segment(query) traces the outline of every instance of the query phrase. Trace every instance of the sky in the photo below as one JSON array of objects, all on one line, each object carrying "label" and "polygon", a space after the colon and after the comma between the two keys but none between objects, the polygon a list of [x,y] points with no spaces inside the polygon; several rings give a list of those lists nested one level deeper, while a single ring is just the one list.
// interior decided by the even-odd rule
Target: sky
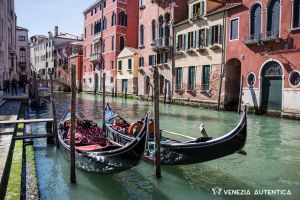
[{"label": "sky", "polygon": [[29,37],[37,34],[48,35],[48,31],[54,32],[54,26],[59,25],[59,32],[73,34],[79,36],[83,33],[83,22],[84,18],[82,12],[97,0],[15,0],[15,9],[17,17],[17,25],[29,29]]}]

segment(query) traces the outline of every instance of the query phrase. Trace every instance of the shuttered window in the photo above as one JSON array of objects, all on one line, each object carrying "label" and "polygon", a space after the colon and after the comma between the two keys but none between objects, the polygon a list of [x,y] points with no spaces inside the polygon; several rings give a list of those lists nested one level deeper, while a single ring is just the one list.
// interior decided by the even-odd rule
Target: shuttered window
[{"label": "shuttered window", "polygon": [[176,71],[176,88],[177,88],[181,87],[182,83],[182,68],[180,67],[181,68],[177,68]]},{"label": "shuttered window", "polygon": [[249,39],[258,39],[260,35],[261,31],[261,5],[257,3],[252,7],[250,17],[251,22],[250,23],[250,34],[251,38]]},{"label": "shuttered window", "polygon": [[144,59],[145,58],[141,57],[139,59],[139,67],[143,67],[144,65]]},{"label": "shuttered window", "polygon": [[195,88],[195,68],[196,67],[193,66],[189,67],[188,72],[188,90],[194,90]]},{"label": "shuttered window", "polygon": [[203,90],[207,90],[205,91],[209,90],[210,78],[210,66],[208,65],[204,65],[202,68],[202,80],[201,89]]},{"label": "shuttered window", "polygon": [[299,28],[300,26],[300,0],[294,0],[294,2],[293,9],[294,7],[293,14],[293,28]]},{"label": "shuttered window", "polygon": [[120,61],[122,60],[118,61],[118,71],[122,71],[122,61]]},{"label": "shuttered window", "polygon": [[230,23],[230,40],[234,40],[238,39],[238,34],[239,24],[239,20],[237,17],[236,19],[232,19]]},{"label": "shuttered window", "polygon": [[216,26],[212,26],[208,28],[207,29],[206,33],[207,45],[220,44],[222,44],[223,30],[223,26],[221,25],[214,25]]},{"label": "shuttered window", "polygon": [[131,71],[132,69],[132,59],[128,59],[128,71]]},{"label": "shuttered window", "polygon": [[273,0],[269,5],[268,10],[268,14],[267,31],[267,37],[273,37],[278,36],[279,32],[279,23],[280,17],[279,19],[280,13],[280,0]]}]

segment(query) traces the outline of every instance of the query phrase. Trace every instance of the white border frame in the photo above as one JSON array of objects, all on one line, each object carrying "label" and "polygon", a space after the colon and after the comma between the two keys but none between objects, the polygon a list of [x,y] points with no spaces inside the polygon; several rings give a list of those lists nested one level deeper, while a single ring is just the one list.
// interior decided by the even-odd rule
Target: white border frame
[{"label": "white border frame", "polygon": [[249,13],[248,20],[249,18],[248,25],[248,29],[249,27],[248,33],[250,37],[251,33],[251,12],[253,8],[256,4],[259,4],[261,7],[261,28],[260,33],[264,33],[263,32],[264,23],[263,25],[264,17],[264,8],[261,2],[260,1],[256,1],[254,2],[250,5],[248,15]]}]

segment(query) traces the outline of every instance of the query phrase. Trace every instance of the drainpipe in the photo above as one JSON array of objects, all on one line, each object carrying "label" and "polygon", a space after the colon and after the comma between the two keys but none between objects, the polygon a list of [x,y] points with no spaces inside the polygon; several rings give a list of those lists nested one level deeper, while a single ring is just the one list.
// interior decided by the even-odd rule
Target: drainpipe
[{"label": "drainpipe", "polygon": [[222,90],[223,74],[223,69],[225,65],[225,58],[226,42],[226,13],[227,15],[226,11],[223,11],[223,29],[222,46],[222,61],[220,69],[220,79],[219,83],[218,100],[218,105],[217,110],[220,111],[221,96]]},{"label": "drainpipe", "polygon": [[[97,89],[101,91],[101,86],[105,80],[103,80],[103,77],[104,69],[102,69],[103,61],[103,25],[104,9],[104,1],[102,0],[101,3],[101,19],[100,36],[100,56],[99,69],[100,73],[99,76],[100,74],[99,83],[100,87]],[[97,92],[96,90],[95,93]]]}]

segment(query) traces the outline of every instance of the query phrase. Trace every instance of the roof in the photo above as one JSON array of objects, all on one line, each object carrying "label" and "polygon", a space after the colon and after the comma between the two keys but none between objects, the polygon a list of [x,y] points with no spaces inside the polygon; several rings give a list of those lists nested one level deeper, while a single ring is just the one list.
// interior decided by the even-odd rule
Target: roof
[{"label": "roof", "polygon": [[22,30],[27,31],[29,30],[20,26],[16,26],[17,31],[18,30]]},{"label": "roof", "polygon": [[95,6],[99,3],[100,3],[100,0],[96,0],[96,2],[91,5],[86,9],[83,11],[83,14],[87,13],[89,11]]},{"label": "roof", "polygon": [[242,3],[241,2],[238,2],[234,3],[226,3],[226,4],[221,6],[218,8],[207,13],[205,16],[208,16],[216,14],[221,12],[226,11],[230,9],[235,8],[242,5]]},{"label": "roof", "polygon": [[137,49],[130,47],[125,47],[120,53],[118,56],[119,60],[121,58],[131,57],[133,56],[137,53]]},{"label": "roof", "polygon": [[54,37],[57,38],[70,39],[75,40],[81,40],[81,37],[71,34],[67,33],[62,33],[57,36]]}]

